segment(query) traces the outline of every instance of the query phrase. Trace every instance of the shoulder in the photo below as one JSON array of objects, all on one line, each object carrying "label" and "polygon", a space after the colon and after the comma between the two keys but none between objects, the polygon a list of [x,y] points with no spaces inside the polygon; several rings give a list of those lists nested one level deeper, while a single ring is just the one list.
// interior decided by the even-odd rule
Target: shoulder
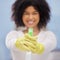
[{"label": "shoulder", "polygon": [[8,33],[6,36],[6,38],[10,38],[19,37],[17,36],[22,35],[22,31],[13,30],[9,32]]},{"label": "shoulder", "polygon": [[55,33],[54,32],[47,29],[48,28],[44,28],[41,30],[42,34],[49,36],[56,37]]},{"label": "shoulder", "polygon": [[56,37],[55,33],[54,33],[51,31],[45,31],[45,34],[48,36],[52,37]]},{"label": "shoulder", "polygon": [[45,31],[45,38],[48,40],[57,42],[56,36],[54,32],[50,31]]},{"label": "shoulder", "polygon": [[43,30],[45,31],[41,31],[39,34],[39,37],[44,38],[42,37],[46,38],[56,40],[56,36],[54,32],[53,34],[53,32],[48,30]]},{"label": "shoulder", "polygon": [[13,35],[16,35],[18,32],[15,30],[13,30],[7,33],[7,36],[11,35],[9,36]]}]

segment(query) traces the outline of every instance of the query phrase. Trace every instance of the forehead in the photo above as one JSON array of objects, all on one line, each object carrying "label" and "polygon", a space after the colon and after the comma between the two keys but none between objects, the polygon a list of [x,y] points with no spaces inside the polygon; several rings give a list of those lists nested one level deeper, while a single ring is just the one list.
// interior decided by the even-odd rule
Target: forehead
[{"label": "forehead", "polygon": [[25,12],[30,12],[28,11],[32,12],[32,11],[36,12],[38,10],[34,8],[36,7],[32,6],[27,6],[29,7],[25,8]]}]

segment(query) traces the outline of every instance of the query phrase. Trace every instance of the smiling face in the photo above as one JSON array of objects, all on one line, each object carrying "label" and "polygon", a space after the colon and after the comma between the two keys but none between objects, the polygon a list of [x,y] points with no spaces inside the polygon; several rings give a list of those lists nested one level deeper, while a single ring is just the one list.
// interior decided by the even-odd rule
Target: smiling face
[{"label": "smiling face", "polygon": [[38,23],[39,23],[40,17],[39,12],[32,6],[30,6],[26,8],[23,14],[22,19],[25,26],[29,28],[29,27],[33,27],[33,28],[37,27]]}]

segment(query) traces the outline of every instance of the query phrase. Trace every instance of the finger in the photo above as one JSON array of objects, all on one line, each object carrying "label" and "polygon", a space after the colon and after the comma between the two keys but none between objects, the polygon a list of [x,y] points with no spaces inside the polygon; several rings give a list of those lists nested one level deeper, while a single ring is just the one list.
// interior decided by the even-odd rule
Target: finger
[{"label": "finger", "polygon": [[33,44],[29,42],[25,41],[22,43],[24,44],[24,48],[28,51],[30,51],[34,53],[36,52],[36,46]]},{"label": "finger", "polygon": [[33,37],[28,34],[25,34],[25,37],[30,40],[35,41],[36,41],[37,37]]},{"label": "finger", "polygon": [[15,46],[20,50],[26,50],[23,48],[23,44],[18,41],[16,41]]},{"label": "finger", "polygon": [[26,38],[24,40],[33,44],[36,45],[37,42],[35,41],[30,40]]},{"label": "finger", "polygon": [[30,47],[34,49],[36,46],[34,44],[27,41],[25,41],[24,44],[28,47]]},{"label": "finger", "polygon": [[23,44],[23,48],[27,51],[30,51],[29,47],[25,44]]},{"label": "finger", "polygon": [[36,53],[36,48],[29,47],[29,48],[32,53]]},{"label": "finger", "polygon": [[43,44],[38,43],[37,46],[37,53],[41,54],[42,53],[44,52],[44,48]]},{"label": "finger", "polygon": [[33,48],[31,45],[25,44],[24,45],[26,49],[27,50],[28,50],[34,53],[36,52],[36,48]]}]

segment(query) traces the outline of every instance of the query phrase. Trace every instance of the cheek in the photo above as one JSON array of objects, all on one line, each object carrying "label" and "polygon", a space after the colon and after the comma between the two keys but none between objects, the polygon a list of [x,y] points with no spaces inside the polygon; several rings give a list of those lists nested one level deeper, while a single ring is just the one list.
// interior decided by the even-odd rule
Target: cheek
[{"label": "cheek", "polygon": [[40,18],[40,16],[38,14],[36,17],[37,22],[39,22]]},{"label": "cheek", "polygon": [[24,15],[22,18],[23,23],[24,23],[26,19]]},{"label": "cheek", "polygon": [[29,16],[27,15],[23,15],[22,18],[22,20],[26,20]]}]

